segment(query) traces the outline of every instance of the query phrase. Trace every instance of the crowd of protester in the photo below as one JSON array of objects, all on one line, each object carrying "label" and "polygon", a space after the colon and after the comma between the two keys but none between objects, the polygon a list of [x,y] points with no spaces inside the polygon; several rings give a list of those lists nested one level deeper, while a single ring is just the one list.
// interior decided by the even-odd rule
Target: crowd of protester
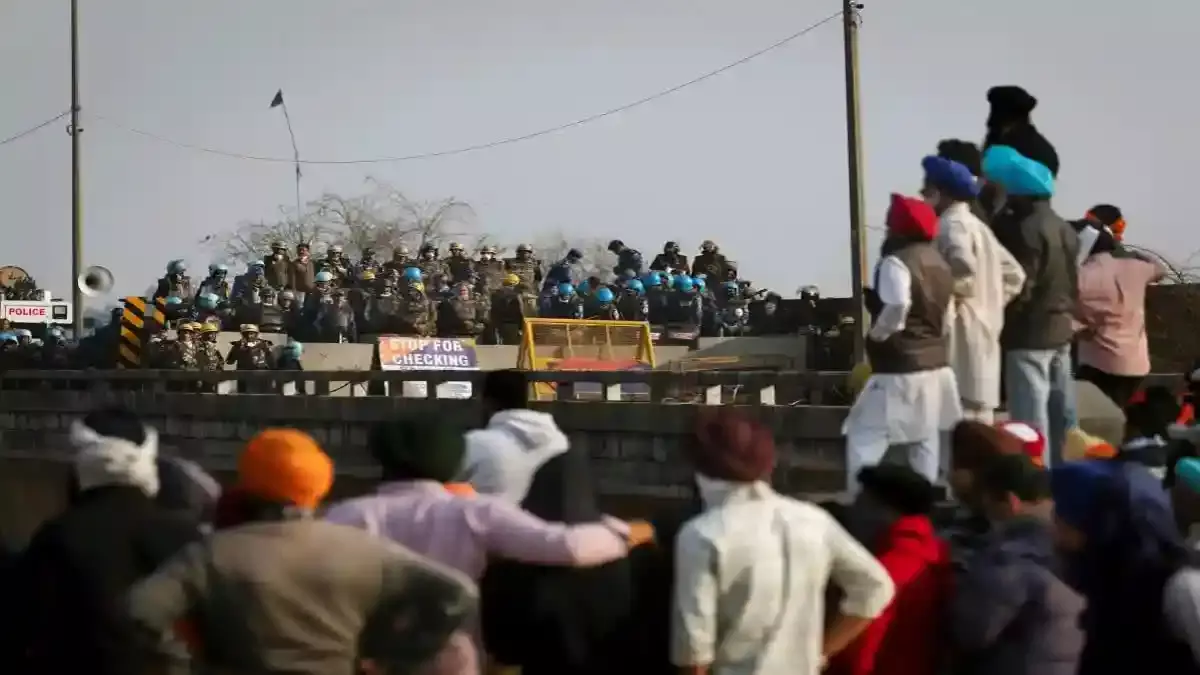
[{"label": "crowd of protester", "polygon": [[484,381],[484,427],[463,433],[433,420],[401,418],[374,426],[367,442],[382,481],[374,492],[327,503],[336,475],[334,462],[312,437],[297,429],[263,429],[250,440],[237,460],[236,478],[225,490],[193,463],[159,454],[157,434],[130,410],[106,407],[86,415],[69,429],[75,456],[66,511],[46,522],[0,569],[0,668],[15,675],[178,673],[357,675],[395,673],[567,675],[612,673],[910,675],[1102,675],[1143,671],[1182,674],[1200,672],[1200,451],[1200,427],[1179,425],[1161,479],[1136,457],[1085,439],[1078,456],[1046,469],[1046,443],[1019,423],[958,422],[951,433],[953,515],[935,518],[940,488],[901,462],[859,469],[854,501],[815,504],[776,493],[769,482],[777,461],[773,432],[730,406],[704,410],[683,449],[693,472],[692,499],[641,520],[619,521],[600,510],[586,454],[569,442],[550,414],[528,408],[529,382],[521,371],[495,371]]}]

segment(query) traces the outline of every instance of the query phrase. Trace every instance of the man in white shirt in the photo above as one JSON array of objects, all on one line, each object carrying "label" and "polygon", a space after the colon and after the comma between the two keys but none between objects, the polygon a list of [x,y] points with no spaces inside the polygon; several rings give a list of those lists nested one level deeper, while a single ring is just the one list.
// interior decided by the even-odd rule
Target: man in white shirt
[{"label": "man in white shirt", "polygon": [[[685,524],[676,539],[671,661],[683,671],[697,675],[818,675],[828,659],[849,645],[887,607],[895,593],[894,583],[880,563],[820,507],[774,493],[768,482],[776,459],[772,431],[728,408],[703,412],[695,441],[687,445],[704,511]],[[844,598],[826,629],[825,597],[830,580],[842,590]]]},{"label": "man in white shirt", "polygon": [[925,175],[922,196],[939,216],[936,246],[948,263],[954,279],[950,347],[950,364],[954,371],[965,418],[991,424],[994,420],[994,410],[999,406],[1002,357],[999,341],[1004,321],[1004,307],[1022,290],[1026,275],[1019,263],[998,240],[992,230],[972,212],[971,204],[979,192],[979,182],[967,167],[957,162],[935,156],[927,156],[922,163]]},{"label": "man in white shirt", "polygon": [[873,296],[867,306],[874,318],[867,337],[867,351],[872,373],[851,409],[843,427],[847,438],[847,490],[854,494],[859,489],[855,478],[861,468],[878,464],[891,447],[907,452],[909,465],[932,482],[938,482],[941,472],[941,434],[948,433],[963,415],[954,373],[950,366],[948,314],[955,282],[950,267],[934,245],[939,218],[928,203],[894,193],[887,217],[887,234],[876,270]]}]

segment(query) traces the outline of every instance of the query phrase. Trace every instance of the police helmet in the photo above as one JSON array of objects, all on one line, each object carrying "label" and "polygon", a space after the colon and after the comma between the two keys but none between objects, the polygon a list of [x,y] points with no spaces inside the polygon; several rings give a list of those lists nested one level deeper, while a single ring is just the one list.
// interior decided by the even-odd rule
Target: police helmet
[{"label": "police helmet", "polygon": [[503,278],[502,282],[504,286],[516,286],[520,284],[520,277],[515,274],[508,274]]},{"label": "police helmet", "polygon": [[698,290],[702,292],[706,290],[706,283],[704,279],[700,278],[693,278],[692,280],[695,286]]},{"label": "police helmet", "polygon": [[572,261],[578,261],[583,259],[583,253],[577,249],[572,248],[568,251],[566,255],[566,259]]},{"label": "police helmet", "polygon": [[419,267],[407,267],[404,271],[404,277],[410,281],[421,281],[423,275]]},{"label": "police helmet", "polygon": [[570,284],[565,282],[559,284],[557,288],[559,296],[570,296],[574,295],[576,291],[575,287]]},{"label": "police helmet", "polygon": [[533,249],[530,245],[524,243],[517,245],[516,252],[519,253],[532,253]]},{"label": "police helmet", "polygon": [[653,272],[646,275],[643,280],[644,287],[651,288],[662,286],[662,278],[657,272]]},{"label": "police helmet", "polygon": [[595,296],[596,300],[601,303],[611,303],[614,299],[614,295],[611,289],[607,287],[601,287],[596,291]]},{"label": "police helmet", "polygon": [[667,241],[664,245],[664,253],[669,254],[676,254],[680,252],[680,248],[677,242],[673,241]]},{"label": "police helmet", "polygon": [[376,272],[372,269],[362,269],[359,274],[359,279],[365,281],[371,281],[376,279]]},{"label": "police helmet", "polygon": [[326,270],[322,270],[316,274],[314,278],[315,282],[320,283],[329,283],[333,281],[333,274]]},{"label": "police helmet", "polygon": [[336,244],[334,244],[328,247],[327,253],[332,254],[343,254],[343,246]]},{"label": "police helmet", "polygon": [[460,243],[456,242],[451,242],[448,247],[449,252],[459,252],[463,251],[463,247]]},{"label": "police helmet", "polygon": [[215,276],[219,274],[227,273],[228,269],[226,265],[222,264],[214,263],[215,264],[210,264],[208,268],[210,276]]},{"label": "police helmet", "polygon": [[215,309],[219,302],[219,296],[213,293],[202,293],[197,299],[197,304],[204,309]]},{"label": "police helmet", "polygon": [[626,287],[633,290],[640,295],[645,292],[645,286],[642,281],[637,279],[633,279],[627,283]]},{"label": "police helmet", "polygon": [[199,330],[203,333],[214,333],[220,331],[220,327],[217,323],[211,322],[206,322],[201,325]]},{"label": "police helmet", "polygon": [[688,275],[678,275],[673,279],[673,284],[677,291],[691,291],[694,287],[694,282]]},{"label": "police helmet", "polygon": [[167,272],[170,274],[183,274],[186,270],[186,263],[182,260],[171,260],[167,266]]},{"label": "police helmet", "polygon": [[242,334],[255,334],[259,333],[259,327],[255,324],[242,324],[239,329]]},{"label": "police helmet", "polygon": [[166,298],[166,304],[170,306],[181,305],[183,300],[177,296],[171,296]]},{"label": "police helmet", "polygon": [[585,294],[591,290],[591,286],[588,280],[582,280],[575,289],[578,293]]}]

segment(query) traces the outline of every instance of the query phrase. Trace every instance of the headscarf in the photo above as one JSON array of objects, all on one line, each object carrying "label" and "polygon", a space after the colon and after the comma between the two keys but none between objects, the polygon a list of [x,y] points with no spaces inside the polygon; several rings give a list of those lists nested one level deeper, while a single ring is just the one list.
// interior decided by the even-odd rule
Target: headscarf
[{"label": "headscarf", "polygon": [[263,500],[312,509],[319,505],[332,487],[334,476],[333,462],[312,437],[297,429],[271,428],[263,431],[251,439],[239,459],[237,486],[248,494]]},{"label": "headscarf", "polygon": [[968,167],[955,161],[932,155],[924,157],[922,164],[926,182],[956,200],[965,201],[976,198],[979,193],[980,187],[977,180]]},{"label": "headscarf", "polygon": [[973,177],[981,176],[981,151],[975,143],[957,139],[946,139],[939,142],[937,148],[937,156],[961,164],[966,167]]},{"label": "headscarf", "polygon": [[117,409],[92,413],[70,425],[69,442],[75,452],[74,463],[75,485],[80,492],[100,487],[119,486],[135,487],[149,497],[155,497],[160,487],[157,464],[158,436],[154,429],[144,425],[138,417],[131,412]]},{"label": "headscarf", "polygon": [[1110,204],[1098,204],[1089,209],[1085,216],[1087,220],[1109,230],[1116,241],[1121,241],[1126,227],[1126,223],[1120,208]]},{"label": "headscarf", "polygon": [[735,483],[749,483],[769,479],[775,464],[775,444],[772,432],[762,425],[727,407],[720,407],[714,411],[702,411],[696,428],[694,441],[688,448],[689,459],[698,473],[709,478]]},{"label": "headscarf", "polygon": [[951,444],[952,466],[970,471],[975,471],[983,466],[994,457],[1009,455],[1020,455],[1025,453],[1024,444],[1017,436],[982,422],[970,420],[964,420],[955,425],[951,433]]},{"label": "headscarf", "polygon": [[932,208],[922,200],[893,193],[886,218],[886,224],[889,236],[893,236],[909,240],[924,241],[931,241],[936,237],[938,229],[938,217]]},{"label": "headscarf", "polygon": [[985,178],[1001,186],[1011,196],[1042,197],[1051,198],[1055,193],[1055,180],[1050,168],[1025,156],[1014,148],[1006,145],[994,145],[983,153],[982,168]]},{"label": "headscarf", "polygon": [[1046,166],[1055,178],[1059,172],[1060,164],[1056,149],[1038,130],[1031,121],[1031,114],[1037,105],[1037,99],[1020,87],[1010,85],[994,87],[988,91],[987,97],[991,107],[987,121],[987,136],[985,140],[985,149],[998,145],[1011,146],[1026,157]]}]

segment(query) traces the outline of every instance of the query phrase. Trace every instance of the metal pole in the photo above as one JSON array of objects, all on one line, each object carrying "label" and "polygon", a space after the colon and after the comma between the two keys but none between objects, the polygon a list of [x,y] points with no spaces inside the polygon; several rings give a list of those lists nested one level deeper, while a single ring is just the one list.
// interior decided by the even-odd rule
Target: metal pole
[{"label": "metal pole", "polygon": [[850,240],[852,270],[852,296],[859,313],[854,342],[854,357],[857,364],[865,361],[865,334],[869,326],[864,299],[864,286],[867,275],[865,207],[862,180],[862,153],[858,66],[858,43],[859,13],[863,8],[863,4],[852,0],[840,0],[843,4],[843,19],[848,181]]},{"label": "metal pole", "polygon": [[70,1],[71,99],[70,125],[68,131],[71,137],[72,167],[72,273],[71,277],[73,312],[73,337],[77,340],[83,337],[83,321],[84,297],[78,281],[84,269],[83,256],[83,232],[82,211],[80,137],[83,130],[79,125],[80,104],[79,99],[78,12],[78,0]]},{"label": "metal pole", "polygon": [[303,217],[301,195],[301,182],[302,174],[299,154],[295,136],[287,106],[285,99],[281,105],[289,133],[294,153],[296,205],[297,211],[297,224],[302,224]]}]

